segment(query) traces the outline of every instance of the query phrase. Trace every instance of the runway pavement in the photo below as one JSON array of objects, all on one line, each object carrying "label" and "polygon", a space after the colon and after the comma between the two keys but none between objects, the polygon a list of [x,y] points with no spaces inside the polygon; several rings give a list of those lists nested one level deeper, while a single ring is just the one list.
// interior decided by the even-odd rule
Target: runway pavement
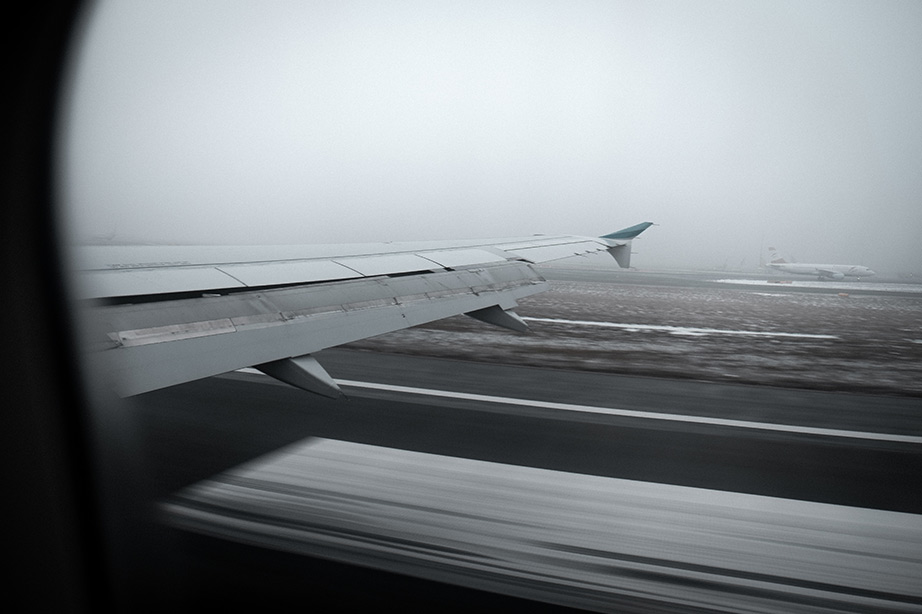
[{"label": "runway pavement", "polygon": [[343,401],[317,397],[253,372],[232,373],[140,395],[110,408],[103,423],[120,430],[110,469],[117,477],[119,506],[139,502],[155,521],[123,526],[135,611],[202,611],[256,602],[263,609],[298,607],[348,611],[389,606],[440,611],[501,610],[554,611],[571,608],[621,612],[922,612],[922,495],[916,484],[922,472],[922,411],[917,380],[919,293],[870,284],[845,303],[838,288],[781,287],[769,293],[707,275],[567,270],[549,271],[555,289],[519,310],[535,325],[530,337],[509,336],[460,318],[320,353],[317,357],[347,393]]},{"label": "runway pavement", "polygon": [[351,606],[376,601],[428,606],[551,608],[547,603],[612,611],[916,611],[922,606],[917,593],[922,500],[913,485],[921,469],[917,400],[538,369],[334,349],[319,357],[347,391],[347,401],[321,400],[260,375],[237,373],[167,389],[132,399],[150,483],[170,525],[190,530],[168,531],[168,559],[177,570],[166,578],[180,604],[200,604],[257,593],[269,601],[301,590]]}]

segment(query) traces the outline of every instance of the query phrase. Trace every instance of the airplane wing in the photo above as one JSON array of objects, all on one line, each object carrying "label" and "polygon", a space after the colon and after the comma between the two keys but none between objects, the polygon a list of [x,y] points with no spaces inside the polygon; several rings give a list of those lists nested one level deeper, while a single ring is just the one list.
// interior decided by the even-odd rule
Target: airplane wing
[{"label": "airplane wing", "polygon": [[512,311],[520,298],[545,290],[547,286],[532,264],[608,250],[623,267],[629,266],[631,240],[652,224],[644,223],[598,238],[571,236],[536,236],[512,239],[321,246],[222,247],[214,246],[82,246],[76,252],[77,270],[75,292],[85,317],[85,347],[120,396],[129,396],[250,366],[295,386],[331,397],[342,395],[335,383],[311,355],[323,349],[462,313],[490,323],[522,332],[528,326]]},{"label": "airplane wing", "polygon": [[844,279],[845,276],[843,272],[831,268],[817,267],[815,269],[817,275],[822,279],[839,280]]}]

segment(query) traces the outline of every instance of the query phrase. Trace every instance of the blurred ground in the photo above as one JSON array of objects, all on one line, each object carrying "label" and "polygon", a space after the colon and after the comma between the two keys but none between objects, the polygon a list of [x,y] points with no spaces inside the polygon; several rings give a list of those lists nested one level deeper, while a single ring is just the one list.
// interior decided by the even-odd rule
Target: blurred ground
[{"label": "blurred ground", "polygon": [[[480,572],[499,561],[496,535],[473,532],[472,523],[496,523],[504,540],[520,529],[528,542],[512,558],[529,566],[550,559],[535,546],[550,544],[552,558],[567,558],[562,571],[584,579],[599,569],[616,590],[604,596],[602,608],[622,612],[756,610],[730,601],[772,598],[760,611],[913,611],[919,608],[915,551],[919,538],[891,533],[896,515],[916,528],[922,503],[913,484],[921,469],[917,443],[899,439],[815,434],[810,427],[919,437],[922,293],[864,284],[858,290],[830,284],[815,289],[793,284],[718,283],[707,277],[622,271],[555,273],[549,291],[524,301],[517,312],[530,319],[531,333],[518,335],[462,316],[323,352],[319,359],[335,378],[459,392],[458,396],[433,396],[346,385],[347,400],[324,399],[253,373],[233,373],[154,391],[131,399],[139,439],[126,458],[145,462],[146,478],[125,483],[150,489],[155,499],[182,503],[171,519],[224,515],[180,529],[158,525],[145,552],[139,595],[151,611],[208,611],[258,600],[265,610],[311,601],[349,611],[392,603],[423,610],[556,611],[545,593],[522,595],[522,575],[506,586],[503,575]],[[665,494],[684,489],[711,504],[734,497],[756,512],[759,522],[745,526],[709,511],[679,521],[683,531],[706,530],[690,539],[692,560],[675,561],[675,531],[658,547],[671,525],[659,521],[669,509],[641,509],[619,534],[585,513],[593,498],[562,488],[586,481],[591,497],[607,493],[624,509],[627,483]],[[815,526],[835,529],[830,512],[876,516],[870,530],[886,539],[883,568],[876,559],[858,579],[842,573],[841,563],[869,544],[867,533],[847,526],[832,549],[823,545],[808,570],[779,550],[782,540],[752,541],[779,526],[796,552],[804,552],[805,516],[798,512],[794,526],[777,524],[777,505],[819,510]],[[793,426],[783,431],[508,405],[460,398],[466,393]],[[529,518],[510,521],[514,491],[504,479],[515,473],[528,495],[547,488],[561,505],[549,514],[554,532],[573,522],[579,544],[535,538],[534,498],[520,505]],[[447,511],[444,531],[453,543],[420,544],[439,516],[424,494],[434,488],[461,495],[439,499]],[[472,472],[438,476],[429,484],[395,482],[381,477],[385,454],[398,460],[397,477],[410,480],[433,469],[474,467]],[[419,574],[380,555],[396,545],[427,557]],[[447,570],[431,554],[473,562],[478,573],[424,579]],[[329,473],[313,461],[329,444],[348,452],[345,465]],[[186,496],[222,482],[234,491],[224,502]],[[274,459],[292,459],[282,478],[253,473]],[[388,513],[411,526],[389,542]],[[665,605],[671,592],[683,599],[696,592],[701,596],[694,606]],[[618,522],[625,516],[609,502],[601,504],[602,520]],[[471,476],[499,484],[495,490],[470,491]],[[743,557],[730,558],[722,540],[740,541]],[[467,544],[485,543],[489,557],[479,561]],[[807,388],[878,393],[882,396],[814,392]],[[345,510],[298,511],[337,503],[353,506]],[[687,511],[687,505],[669,493],[660,500]],[[634,529],[650,520],[653,534],[643,537]],[[374,488],[392,498],[382,503],[369,497]],[[338,553],[326,549],[331,538],[347,546]],[[336,490],[356,483],[357,498]],[[583,599],[567,580],[567,599]],[[716,563],[706,556],[711,546],[722,550]],[[481,504],[500,503],[495,519]],[[614,547],[603,547],[598,531],[614,540]],[[619,594],[647,581],[642,593]],[[763,384],[752,388],[704,381]],[[433,360],[429,356],[469,359],[462,362]],[[326,479],[334,491],[318,489]],[[886,586],[866,582],[879,576]],[[637,552],[637,543],[655,551]]]},{"label": "blurred ground", "polygon": [[523,300],[516,311],[530,322],[531,333],[517,334],[460,316],[354,343],[351,348],[502,363],[614,373],[864,393],[922,397],[922,293],[894,292],[869,283],[843,293],[833,284],[813,288],[780,284],[747,285],[712,282],[698,277],[651,275],[633,272],[581,272],[571,275],[556,271],[549,291]]}]

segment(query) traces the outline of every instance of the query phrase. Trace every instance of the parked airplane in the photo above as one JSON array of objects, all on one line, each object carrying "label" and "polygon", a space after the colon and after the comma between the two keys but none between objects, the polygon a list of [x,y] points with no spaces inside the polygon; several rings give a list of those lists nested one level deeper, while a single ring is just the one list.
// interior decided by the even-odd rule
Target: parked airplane
[{"label": "parked airplane", "polygon": [[518,331],[528,328],[513,310],[518,299],[547,289],[547,285],[532,264],[601,251],[609,251],[622,268],[630,265],[631,241],[653,223],[645,222],[601,237],[543,236],[495,240],[319,246],[224,247],[210,246],[86,246],[76,249],[78,298],[86,307],[86,340],[91,360],[102,362],[94,372],[113,377],[109,384],[123,397],[252,366],[291,385],[333,398],[343,395],[336,384],[311,355],[323,349],[459,314]]},{"label": "parked airplane", "polygon": [[868,267],[860,265],[826,264],[794,263],[788,262],[776,252],[773,248],[769,248],[771,259],[766,266],[779,271],[795,274],[816,276],[820,280],[840,280],[846,277],[854,277],[858,278],[872,276],[876,273]]}]

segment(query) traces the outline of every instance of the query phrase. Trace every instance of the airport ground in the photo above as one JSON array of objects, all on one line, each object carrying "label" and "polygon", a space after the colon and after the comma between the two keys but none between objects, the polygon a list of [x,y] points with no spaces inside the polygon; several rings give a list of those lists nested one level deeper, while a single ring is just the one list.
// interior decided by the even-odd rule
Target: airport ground
[{"label": "airport ground", "polygon": [[352,344],[356,348],[486,362],[705,381],[747,383],[779,387],[922,397],[922,293],[919,285],[852,281],[821,282],[776,276],[758,277],[720,273],[648,273],[615,269],[546,267],[542,271],[552,284],[549,291],[524,299],[517,311],[529,320],[532,331],[524,336],[485,326],[466,317],[455,317]]},{"label": "airport ground", "polygon": [[[524,338],[459,319],[322,353],[318,358],[343,385],[347,400],[323,400],[256,374],[236,373],[142,395],[125,407],[134,419],[143,487],[156,502],[182,502],[184,489],[251,463],[334,442],[421,455],[434,471],[447,457],[486,465],[493,472],[528,470],[531,482],[560,475],[693,489],[688,491],[763,496],[797,505],[834,505],[824,510],[865,510],[914,523],[922,512],[922,496],[914,485],[922,470],[922,401],[906,374],[918,365],[921,296],[804,291],[715,286],[707,279],[618,273],[604,279],[579,280],[581,273],[560,273],[550,292],[530,299],[520,310],[536,331]],[[911,590],[871,588],[835,588],[833,579],[780,583],[762,568],[740,575],[745,559],[712,566],[674,568],[646,555],[629,562],[655,570],[621,569],[627,589],[619,597],[550,598],[545,585],[505,591],[487,579],[436,582],[444,576],[410,572],[366,543],[366,560],[321,553],[282,546],[265,547],[265,535],[252,528],[247,539],[216,537],[208,531],[177,529],[175,524],[152,527],[156,535],[145,583],[152,608],[194,609],[254,599],[271,608],[299,597],[309,604],[338,604],[343,609],[389,603],[438,609],[557,609],[542,600],[614,611],[731,611],[736,599],[755,600],[768,611],[911,611],[922,603]],[[253,477],[257,500],[279,490],[281,482]],[[277,528],[278,507],[268,511],[251,505],[246,513]],[[835,371],[848,362],[866,367],[849,380]],[[880,347],[899,337],[898,356],[879,357]],[[382,503],[369,497],[363,504],[383,524]],[[422,498],[405,484],[398,489],[405,505]],[[304,464],[294,473],[320,476],[319,465]],[[725,331],[791,333],[777,336],[732,335]],[[580,325],[586,321],[636,325],[632,328]],[[719,597],[688,602],[695,591]],[[308,492],[334,498],[311,483]],[[288,518],[286,526],[318,521]],[[888,362],[897,374],[881,379]],[[797,367],[785,370],[785,351]],[[771,585],[741,589],[737,582]],[[530,523],[527,510],[514,527]],[[645,592],[630,582],[655,584]],[[456,513],[468,502],[450,502]],[[651,368],[638,374],[636,362]],[[668,296],[667,305],[650,306]],[[697,526],[706,516],[690,517]]]}]

